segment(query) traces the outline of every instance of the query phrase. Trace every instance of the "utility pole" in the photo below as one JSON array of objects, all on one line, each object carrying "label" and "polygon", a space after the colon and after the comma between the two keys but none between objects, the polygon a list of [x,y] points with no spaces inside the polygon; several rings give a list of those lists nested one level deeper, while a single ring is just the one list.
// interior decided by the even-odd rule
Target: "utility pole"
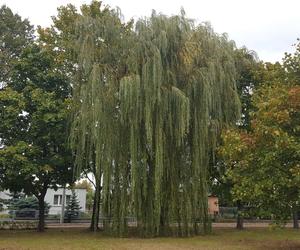
[{"label": "utility pole", "polygon": [[63,187],[62,200],[61,213],[60,220],[60,224],[64,223],[64,219],[65,207],[65,201],[66,191],[65,186]]}]

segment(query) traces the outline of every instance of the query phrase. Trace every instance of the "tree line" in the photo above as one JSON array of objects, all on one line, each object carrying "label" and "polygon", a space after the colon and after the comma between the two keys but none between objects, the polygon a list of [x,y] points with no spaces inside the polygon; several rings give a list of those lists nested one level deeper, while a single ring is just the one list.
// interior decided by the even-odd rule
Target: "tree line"
[{"label": "tree line", "polygon": [[295,219],[299,203],[299,45],[295,54],[286,54],[282,64],[260,63],[255,53],[244,48],[239,48],[224,34],[216,34],[208,24],[196,24],[181,11],[180,15],[168,17],[154,12],[149,18],[123,22],[119,11],[94,0],[77,10],[73,5],[61,6],[50,27],[36,29],[4,5],[0,10],[1,26],[0,55],[1,87],[0,96],[1,116],[0,133],[1,142],[0,159],[0,187],[33,195],[39,200],[39,231],[44,231],[44,199],[47,189],[73,183],[82,176],[92,172],[94,179],[93,212],[91,230],[98,230],[100,212],[108,219],[103,224],[105,230],[119,236],[127,235],[128,229],[127,217],[131,215],[137,218],[138,233],[142,236],[171,235],[186,236],[211,231],[207,205],[207,194],[212,193],[220,197],[220,204],[234,204],[240,208],[240,220],[245,213],[245,206],[257,214],[266,214],[276,220],[288,219],[292,210]]}]

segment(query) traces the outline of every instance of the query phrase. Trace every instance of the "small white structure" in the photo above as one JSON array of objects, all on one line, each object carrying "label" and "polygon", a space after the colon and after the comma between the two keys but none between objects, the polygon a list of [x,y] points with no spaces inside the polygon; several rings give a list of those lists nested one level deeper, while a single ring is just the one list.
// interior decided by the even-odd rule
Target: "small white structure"
[{"label": "small white structure", "polygon": [[[55,191],[54,189],[48,189],[45,198],[45,202],[46,202],[50,205],[49,214],[56,215],[61,214],[62,207],[62,203],[63,197],[62,199],[63,192],[63,188],[59,188]],[[86,208],[86,189],[74,189],[78,199],[80,207],[80,211],[85,212]],[[67,204],[71,197],[72,193],[71,189],[66,188],[65,193],[65,209],[66,209]],[[8,195],[10,194],[9,190],[5,190],[2,192],[0,192],[0,199],[4,199],[3,200],[12,198]],[[1,212],[4,213],[9,213],[7,212],[9,211],[5,210]],[[6,205],[3,209],[7,209]]]},{"label": "small white structure", "polygon": [[[7,190],[3,190],[5,191],[0,191],[0,200],[7,200],[11,198],[9,195],[9,191]],[[0,214],[7,214],[7,207],[4,203],[3,209],[4,210],[0,211]]]},{"label": "small white structure", "polygon": [[[62,207],[62,203],[63,197],[62,199],[63,193],[63,188],[59,188],[59,189],[55,191],[54,189],[48,189],[45,198],[45,202],[46,202],[51,206],[49,210],[49,214],[55,215],[57,214],[61,214]],[[74,189],[78,199],[80,207],[80,211],[85,212],[86,204],[86,189]],[[65,208],[72,195],[72,191],[71,190],[66,188],[65,193],[66,194],[65,201]]]},{"label": "small white structure", "polygon": [[7,200],[5,199],[10,199],[11,197],[9,195],[10,192],[8,190],[5,190],[1,192],[0,190],[0,199]]}]

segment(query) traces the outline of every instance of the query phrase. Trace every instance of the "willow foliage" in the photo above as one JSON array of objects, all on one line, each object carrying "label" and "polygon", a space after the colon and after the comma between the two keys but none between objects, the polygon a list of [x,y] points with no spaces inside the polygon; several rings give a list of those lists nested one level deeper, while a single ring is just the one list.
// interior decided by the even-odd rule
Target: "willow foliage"
[{"label": "willow foliage", "polygon": [[109,10],[107,17],[99,16],[79,19],[78,41],[80,45],[79,62],[79,70],[75,99],[78,108],[74,114],[72,136],[78,170],[85,164],[95,163],[103,186],[102,193],[102,215],[112,219],[103,226],[119,235],[125,235],[127,228],[127,216],[136,216],[138,230],[142,236],[150,236],[172,234],[185,236],[209,231],[209,222],[207,200],[207,170],[210,157],[214,150],[221,127],[238,119],[239,105],[235,84],[236,74],[233,52],[236,46],[224,36],[219,36],[207,25],[196,26],[182,14],[178,16],[167,17],[153,13],[150,18],[138,20],[133,31],[119,21],[116,12]]}]

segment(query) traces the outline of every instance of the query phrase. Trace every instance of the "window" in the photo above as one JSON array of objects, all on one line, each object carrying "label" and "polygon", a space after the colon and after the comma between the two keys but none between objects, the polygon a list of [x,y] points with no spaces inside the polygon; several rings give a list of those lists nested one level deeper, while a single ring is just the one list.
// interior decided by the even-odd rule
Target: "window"
[{"label": "window", "polygon": [[54,199],[53,204],[56,205],[61,205],[62,203],[62,195],[54,195]]},{"label": "window", "polygon": [[72,195],[66,195],[66,205],[69,203],[71,196]]},{"label": "window", "polygon": [[[54,195],[53,205],[57,205],[58,206],[62,205],[62,195]],[[65,204],[67,205],[70,200],[71,196],[72,195],[66,195],[66,197]]]}]

